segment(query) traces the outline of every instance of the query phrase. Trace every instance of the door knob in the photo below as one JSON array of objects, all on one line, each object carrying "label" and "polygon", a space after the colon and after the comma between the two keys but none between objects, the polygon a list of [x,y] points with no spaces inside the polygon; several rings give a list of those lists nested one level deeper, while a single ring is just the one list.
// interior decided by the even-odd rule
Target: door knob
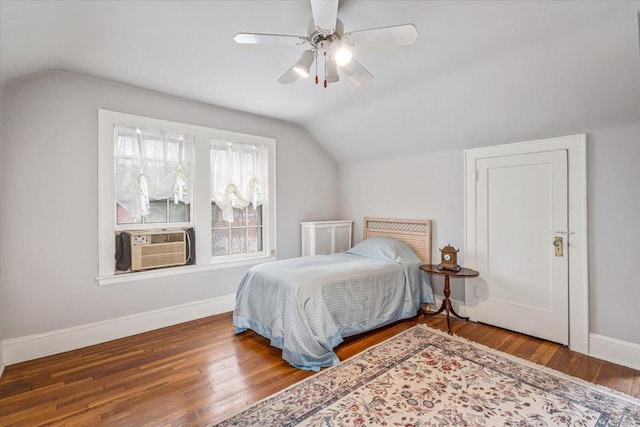
[{"label": "door knob", "polygon": [[553,246],[554,244],[554,255],[557,257],[562,257],[563,255],[563,237],[557,236],[559,237],[554,237]]}]

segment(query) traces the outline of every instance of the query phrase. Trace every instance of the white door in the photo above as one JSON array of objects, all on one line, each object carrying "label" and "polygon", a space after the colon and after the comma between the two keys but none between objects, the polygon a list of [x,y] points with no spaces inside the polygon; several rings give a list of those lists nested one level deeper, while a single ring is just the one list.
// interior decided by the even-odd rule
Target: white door
[{"label": "white door", "polygon": [[[568,197],[567,150],[550,151],[477,159],[476,206],[476,263],[481,275],[477,283],[476,299],[478,321],[568,345],[569,337],[568,261]],[[555,238],[562,238],[560,253],[556,253]]]}]

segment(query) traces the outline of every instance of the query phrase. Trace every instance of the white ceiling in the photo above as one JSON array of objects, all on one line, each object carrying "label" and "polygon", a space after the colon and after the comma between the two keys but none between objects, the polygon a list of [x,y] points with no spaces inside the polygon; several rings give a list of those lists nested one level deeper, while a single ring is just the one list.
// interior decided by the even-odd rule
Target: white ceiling
[{"label": "white ceiling", "polygon": [[213,104],[295,122],[304,127],[338,160],[417,154],[439,149],[467,147],[580,132],[600,127],[640,120],[640,53],[638,29],[640,1],[513,1],[368,1],[342,0],[338,14],[347,31],[407,23],[415,23],[420,35],[413,46],[356,49],[355,56],[375,77],[371,86],[357,89],[345,78],[326,89],[304,80],[291,85],[281,85],[275,80],[297,60],[303,47],[237,45],[232,38],[238,32],[248,32],[304,35],[312,13],[308,1],[43,1],[0,1],[0,74],[2,84],[46,70],[67,70]]}]

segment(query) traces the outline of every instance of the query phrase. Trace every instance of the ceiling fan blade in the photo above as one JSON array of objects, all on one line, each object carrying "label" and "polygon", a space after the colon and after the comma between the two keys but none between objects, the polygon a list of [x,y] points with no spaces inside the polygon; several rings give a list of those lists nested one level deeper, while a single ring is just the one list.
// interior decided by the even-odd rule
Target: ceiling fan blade
[{"label": "ceiling fan blade", "polygon": [[368,29],[350,32],[343,35],[342,39],[346,44],[350,44],[354,46],[378,46],[401,45],[410,45],[414,43],[417,38],[418,34],[416,27],[412,24],[406,24],[394,26]]},{"label": "ceiling fan blade", "polygon": [[341,70],[345,73],[352,83],[358,87],[362,87],[369,83],[373,80],[373,75],[357,61],[353,57],[349,62],[349,63],[341,67]]},{"label": "ceiling fan blade", "polygon": [[289,35],[270,34],[248,33],[239,33],[234,36],[234,41],[240,44],[264,44],[287,45],[302,45],[309,42],[306,37]]},{"label": "ceiling fan blade", "polygon": [[335,31],[337,18],[338,5],[339,1],[337,0],[310,0],[312,11],[314,24],[319,31],[328,35],[331,34]]},{"label": "ceiling fan blade", "polygon": [[278,80],[279,83],[284,84],[290,84],[296,82],[299,77],[298,73],[295,72],[294,67],[293,65],[292,67],[287,70]]},{"label": "ceiling fan blade", "polygon": [[307,78],[309,75],[311,67],[315,59],[315,52],[312,50],[305,50],[298,61],[295,62],[293,66],[278,79],[278,82],[285,84],[289,84],[295,82],[299,77]]}]

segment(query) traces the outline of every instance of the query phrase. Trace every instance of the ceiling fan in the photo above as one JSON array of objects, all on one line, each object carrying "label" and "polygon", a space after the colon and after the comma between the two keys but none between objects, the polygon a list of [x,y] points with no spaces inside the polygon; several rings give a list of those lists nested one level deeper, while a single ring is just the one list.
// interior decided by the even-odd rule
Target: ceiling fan
[{"label": "ceiling fan", "polygon": [[352,56],[353,47],[369,46],[412,45],[415,41],[418,34],[416,27],[412,24],[407,24],[355,31],[344,33],[342,23],[337,17],[338,6],[339,0],[310,0],[313,18],[308,24],[307,36],[301,36],[274,34],[246,33],[237,33],[233,39],[240,44],[271,44],[303,46],[307,47],[298,61],[281,76],[277,81],[283,84],[293,83],[299,78],[307,78],[310,74],[311,67],[315,60],[316,66],[315,84],[319,83],[318,72],[319,59],[323,59],[324,73],[324,88],[329,83],[339,82],[338,68],[357,86],[364,86],[373,79],[373,75],[357,61]]}]

